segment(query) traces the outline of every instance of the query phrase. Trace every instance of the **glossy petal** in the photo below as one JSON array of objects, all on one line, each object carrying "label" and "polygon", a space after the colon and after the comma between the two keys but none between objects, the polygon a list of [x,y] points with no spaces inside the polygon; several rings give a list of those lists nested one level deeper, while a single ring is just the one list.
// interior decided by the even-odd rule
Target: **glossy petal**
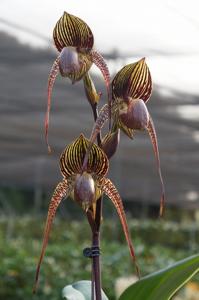
[{"label": "glossy petal", "polygon": [[147,102],[150,97],[152,90],[152,81],[149,69],[145,61],[145,59],[142,59],[138,61],[138,62],[127,65],[120,70],[116,75],[112,82],[112,91],[113,99],[120,98],[124,99],[124,100],[129,98],[127,97],[131,97],[133,99],[143,99],[144,102]]},{"label": "glossy petal", "polygon": [[83,172],[82,174],[78,174],[75,179],[74,190],[74,200],[77,201],[86,213],[91,206],[95,203],[95,193],[96,195],[95,188],[95,183],[93,178],[92,175],[87,173],[88,172]]},{"label": "glossy petal", "polygon": [[[66,179],[74,175],[83,173],[83,164],[85,155],[86,155],[89,143],[89,140],[87,139],[81,134],[79,138],[74,141],[73,143],[66,147],[62,154],[60,158],[60,168],[63,175]],[[86,173],[93,173],[97,176],[101,177],[105,176],[108,170],[109,164],[108,159],[102,149],[101,149],[95,144],[93,144],[89,152],[88,159],[86,166]]]},{"label": "glossy petal", "polygon": [[163,180],[161,170],[160,161],[158,145],[157,137],[154,125],[151,116],[150,118],[148,128],[147,128],[149,135],[150,136],[154,151],[157,164],[158,171],[161,184],[162,189],[162,193],[160,201],[160,216],[162,216],[164,211],[165,203],[165,189]]},{"label": "glossy petal", "polygon": [[72,47],[64,47],[61,52],[60,55],[59,66],[60,72],[63,77],[68,77],[69,75],[70,74],[75,72],[79,72],[79,71],[81,67],[78,55],[76,48]]},{"label": "glossy petal", "polygon": [[120,219],[123,229],[129,249],[130,253],[136,268],[136,271],[139,277],[140,277],[140,275],[139,268],[137,264],[134,250],[133,245],[131,240],[129,231],[126,219],[126,217],[123,205],[122,200],[116,188],[110,180],[111,179],[103,178],[101,182],[102,191],[108,196],[113,203],[116,209]]},{"label": "glossy petal", "polygon": [[38,264],[36,272],[35,282],[35,286],[34,287],[33,292],[36,292],[38,281],[40,270],[41,264],[44,256],[48,241],[49,235],[54,217],[56,213],[56,211],[59,205],[63,198],[67,196],[69,192],[69,188],[66,180],[64,180],[58,184],[55,190],[53,195],[49,206],[47,218],[45,227],[44,234],[43,243],[41,253]]},{"label": "glossy petal", "polygon": [[91,55],[87,54],[78,53],[79,61],[80,65],[80,69],[72,72],[69,74],[68,75],[68,76],[71,80],[73,84],[78,81],[82,79],[89,70],[90,69],[92,65],[92,60],[91,62],[90,56]]},{"label": "glossy petal", "polygon": [[47,110],[45,120],[45,135],[46,143],[48,147],[48,151],[51,152],[51,149],[49,145],[48,137],[49,123],[49,119],[51,103],[51,97],[52,91],[56,77],[57,77],[59,70],[59,57],[58,57],[53,64],[53,65],[50,72],[48,82],[48,93],[47,106]]},{"label": "glossy petal", "polygon": [[[143,100],[141,99],[130,99],[126,105],[126,109],[119,111],[119,117],[122,123],[128,128],[135,130],[143,130],[147,128],[149,120],[149,115],[148,110]],[[126,103],[123,100],[124,104]]]},{"label": "glossy petal", "polygon": [[65,47],[75,47],[81,49],[92,49],[94,42],[94,38],[91,30],[87,24],[82,20],[81,19],[66,12],[65,11],[63,15],[58,21],[54,29],[53,34],[54,42],[58,51],[60,51]]}]

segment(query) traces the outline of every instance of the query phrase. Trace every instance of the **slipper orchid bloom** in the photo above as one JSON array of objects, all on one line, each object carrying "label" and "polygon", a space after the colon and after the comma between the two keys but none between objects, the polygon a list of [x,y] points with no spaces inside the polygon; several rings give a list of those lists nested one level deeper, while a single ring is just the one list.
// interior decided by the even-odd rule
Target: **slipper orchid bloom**
[{"label": "slipper orchid bloom", "polygon": [[63,198],[66,198],[70,195],[74,201],[76,201],[82,208],[85,213],[89,212],[93,219],[95,218],[95,213],[96,203],[103,193],[107,195],[114,205],[119,216],[131,255],[136,268],[137,274],[139,274],[139,269],[137,265],[133,245],[131,239],[121,198],[116,188],[109,178],[105,177],[109,168],[109,161],[106,155],[101,148],[94,144],[92,146],[89,153],[86,169],[82,169],[85,154],[87,153],[89,142],[82,134],[80,137],[71,144],[65,148],[60,158],[60,169],[64,179],[58,184],[50,201],[44,234],[42,249],[37,268],[34,291],[36,291],[40,269],[47,245],[51,226],[56,213],[57,209]]},{"label": "slipper orchid bloom", "polygon": [[[112,82],[112,97],[111,112],[113,123],[110,133],[116,132],[120,128],[128,137],[132,138],[135,130],[146,130],[150,137],[152,143],[157,165],[162,189],[162,193],[160,201],[160,215],[164,214],[163,213],[165,202],[165,192],[163,180],[161,172],[159,152],[156,132],[155,129],[152,118],[149,113],[146,104],[151,95],[152,89],[152,81],[149,69],[144,58],[137,62],[125,66],[117,73]],[[90,139],[90,147],[95,140],[97,135],[100,131],[107,120],[109,115],[109,109],[107,104],[102,107],[102,108],[92,131]],[[85,158],[84,164],[86,164],[88,153]],[[114,149],[117,147],[113,144]]]},{"label": "slipper orchid bloom", "polygon": [[110,102],[110,93],[109,89],[110,81],[110,76],[108,68],[102,56],[93,48],[94,44],[94,39],[93,34],[91,30],[87,24],[81,19],[66,12],[64,12],[63,16],[59,19],[54,28],[53,35],[54,42],[59,54],[53,65],[49,75],[48,84],[48,99],[46,116],[45,121],[45,136],[48,147],[50,153],[50,149],[48,141],[49,115],[50,114],[51,96],[53,87],[56,77],[60,73],[62,77],[67,77],[74,83],[82,79],[87,73],[91,67],[93,63],[100,69],[103,75],[105,82],[107,90],[109,102]]}]

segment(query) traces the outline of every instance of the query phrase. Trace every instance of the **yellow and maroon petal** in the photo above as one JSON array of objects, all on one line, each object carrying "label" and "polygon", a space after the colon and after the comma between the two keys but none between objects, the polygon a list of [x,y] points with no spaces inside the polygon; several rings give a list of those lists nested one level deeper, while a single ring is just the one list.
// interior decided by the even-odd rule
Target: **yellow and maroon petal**
[{"label": "yellow and maroon petal", "polygon": [[63,16],[59,19],[55,26],[53,33],[54,42],[56,47],[58,51],[60,51],[65,47],[74,47],[82,49],[92,49],[94,42],[94,38],[91,30],[87,24],[84,21],[77,17],[66,12],[64,12]]},{"label": "yellow and maroon petal", "polygon": [[130,98],[137,99],[141,99],[145,102],[147,102],[150,97],[152,90],[152,81],[150,72],[148,67],[145,61],[145,58],[142,59],[138,61],[138,62],[127,65],[124,67],[118,72],[113,80],[112,85],[112,91],[113,99],[119,98],[126,99],[130,97]]},{"label": "yellow and maroon petal", "polygon": [[33,292],[36,292],[39,276],[41,264],[43,259],[48,242],[50,232],[52,224],[54,218],[58,207],[63,198],[67,196],[70,192],[70,187],[69,187],[67,182],[65,178],[63,181],[58,184],[55,190],[50,203],[49,206],[47,218],[45,227],[44,234],[43,243],[41,253],[38,264],[36,272],[35,283],[35,285],[33,289]]},{"label": "yellow and maroon petal", "polygon": [[[79,138],[74,141],[73,143],[66,147],[62,154],[60,158],[60,168],[62,173],[65,178],[67,178],[76,174],[81,174],[83,170],[83,164],[85,155],[86,155],[89,143],[89,140],[85,138],[82,133]],[[93,173],[100,177],[104,177],[108,171],[109,164],[108,159],[103,150],[99,148],[96,144],[93,144],[90,150],[86,167],[84,171],[88,173]]]},{"label": "yellow and maroon petal", "polygon": [[59,70],[59,55],[56,60],[54,62],[49,75],[48,82],[48,91],[47,108],[45,120],[45,133],[46,145],[47,143],[49,153],[51,153],[51,150],[48,139],[49,121],[50,114],[51,100],[51,96],[55,80],[58,74]]},{"label": "yellow and maroon petal", "polygon": [[140,277],[139,267],[138,267],[135,254],[133,245],[131,239],[129,230],[123,205],[122,200],[116,188],[112,182],[107,178],[103,178],[100,183],[102,191],[107,195],[114,205],[116,209],[121,222],[126,240],[129,248],[130,254],[132,258],[135,265],[136,271],[138,276]]},{"label": "yellow and maroon petal", "polygon": [[148,128],[147,126],[148,133],[150,137],[152,143],[155,156],[158,170],[158,172],[161,184],[162,192],[160,202],[160,216],[162,216],[164,212],[165,204],[165,191],[164,182],[162,177],[160,161],[159,152],[157,137],[154,124],[152,119],[150,115],[149,121]]}]

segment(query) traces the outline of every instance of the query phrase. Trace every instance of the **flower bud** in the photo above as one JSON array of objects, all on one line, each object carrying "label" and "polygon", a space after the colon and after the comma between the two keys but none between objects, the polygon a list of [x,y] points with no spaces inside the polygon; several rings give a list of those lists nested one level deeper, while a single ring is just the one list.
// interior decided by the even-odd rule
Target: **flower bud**
[{"label": "flower bud", "polygon": [[123,124],[124,122],[124,125],[131,129],[139,130],[146,129],[148,125],[149,121],[149,115],[148,110],[143,100],[141,99],[131,99],[124,103],[124,107],[121,107],[123,108],[119,110],[120,119]]},{"label": "flower bud", "polygon": [[104,138],[102,142],[102,146],[101,147],[109,159],[114,155],[117,149],[118,143],[119,145],[120,135],[120,131],[118,128],[116,131],[108,133]]},{"label": "flower bud", "polygon": [[89,208],[93,203],[95,199],[95,186],[94,181],[91,175],[86,172],[82,173],[84,174],[77,174],[75,181],[74,190],[74,199],[80,204],[84,211],[87,211]]}]

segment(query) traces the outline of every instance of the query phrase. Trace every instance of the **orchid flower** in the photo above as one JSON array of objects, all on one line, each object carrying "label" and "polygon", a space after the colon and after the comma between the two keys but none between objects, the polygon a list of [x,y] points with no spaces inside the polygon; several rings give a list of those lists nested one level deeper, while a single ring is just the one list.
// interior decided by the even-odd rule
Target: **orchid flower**
[{"label": "orchid flower", "polygon": [[[160,215],[164,214],[163,213],[165,201],[165,192],[163,180],[161,172],[159,152],[156,132],[155,129],[152,118],[149,113],[146,104],[151,95],[152,89],[152,81],[149,69],[144,58],[136,62],[125,66],[117,73],[112,82],[112,96],[111,113],[113,121],[112,127],[109,136],[120,129],[129,137],[132,138],[135,130],[146,130],[150,137],[152,143],[157,165],[162,189],[162,193],[160,201]],[[103,127],[104,123],[108,120],[109,109],[107,104],[102,107],[91,134],[89,150],[97,135]],[[85,157],[84,165],[86,165],[88,156],[88,152]],[[102,142],[102,147],[106,154],[106,148],[104,148]],[[113,148],[116,149],[116,144],[113,144]],[[109,147],[109,153],[110,151],[110,145]]]},{"label": "orchid flower", "polygon": [[56,213],[57,209],[63,198],[67,198],[69,196],[80,205],[85,213],[90,213],[94,221],[95,213],[96,203],[103,193],[107,195],[114,205],[119,216],[131,255],[136,268],[137,274],[139,274],[139,269],[137,265],[133,245],[131,239],[121,198],[116,188],[109,178],[105,177],[109,168],[109,161],[106,155],[101,148],[100,148],[95,144],[93,144],[90,150],[86,168],[83,170],[82,168],[85,154],[87,153],[89,142],[82,134],[80,137],[71,144],[67,146],[61,155],[60,160],[60,168],[63,178],[62,182],[58,183],[50,202],[48,212],[44,233],[42,249],[37,268],[34,291],[36,291],[40,269],[47,245],[52,223]]},{"label": "orchid flower", "polygon": [[46,116],[45,121],[45,136],[49,151],[50,153],[50,147],[48,141],[49,116],[50,112],[51,98],[52,91],[55,80],[59,72],[63,77],[67,77],[74,83],[82,79],[87,73],[91,67],[93,63],[100,69],[103,75],[105,82],[107,90],[109,102],[110,102],[110,92],[109,88],[110,82],[110,76],[108,68],[102,56],[93,48],[94,44],[94,39],[93,34],[91,30],[87,24],[81,19],[66,12],[64,12],[63,16],[59,19],[55,26],[53,33],[54,42],[59,54],[52,66],[49,76],[48,83],[48,99]]}]

